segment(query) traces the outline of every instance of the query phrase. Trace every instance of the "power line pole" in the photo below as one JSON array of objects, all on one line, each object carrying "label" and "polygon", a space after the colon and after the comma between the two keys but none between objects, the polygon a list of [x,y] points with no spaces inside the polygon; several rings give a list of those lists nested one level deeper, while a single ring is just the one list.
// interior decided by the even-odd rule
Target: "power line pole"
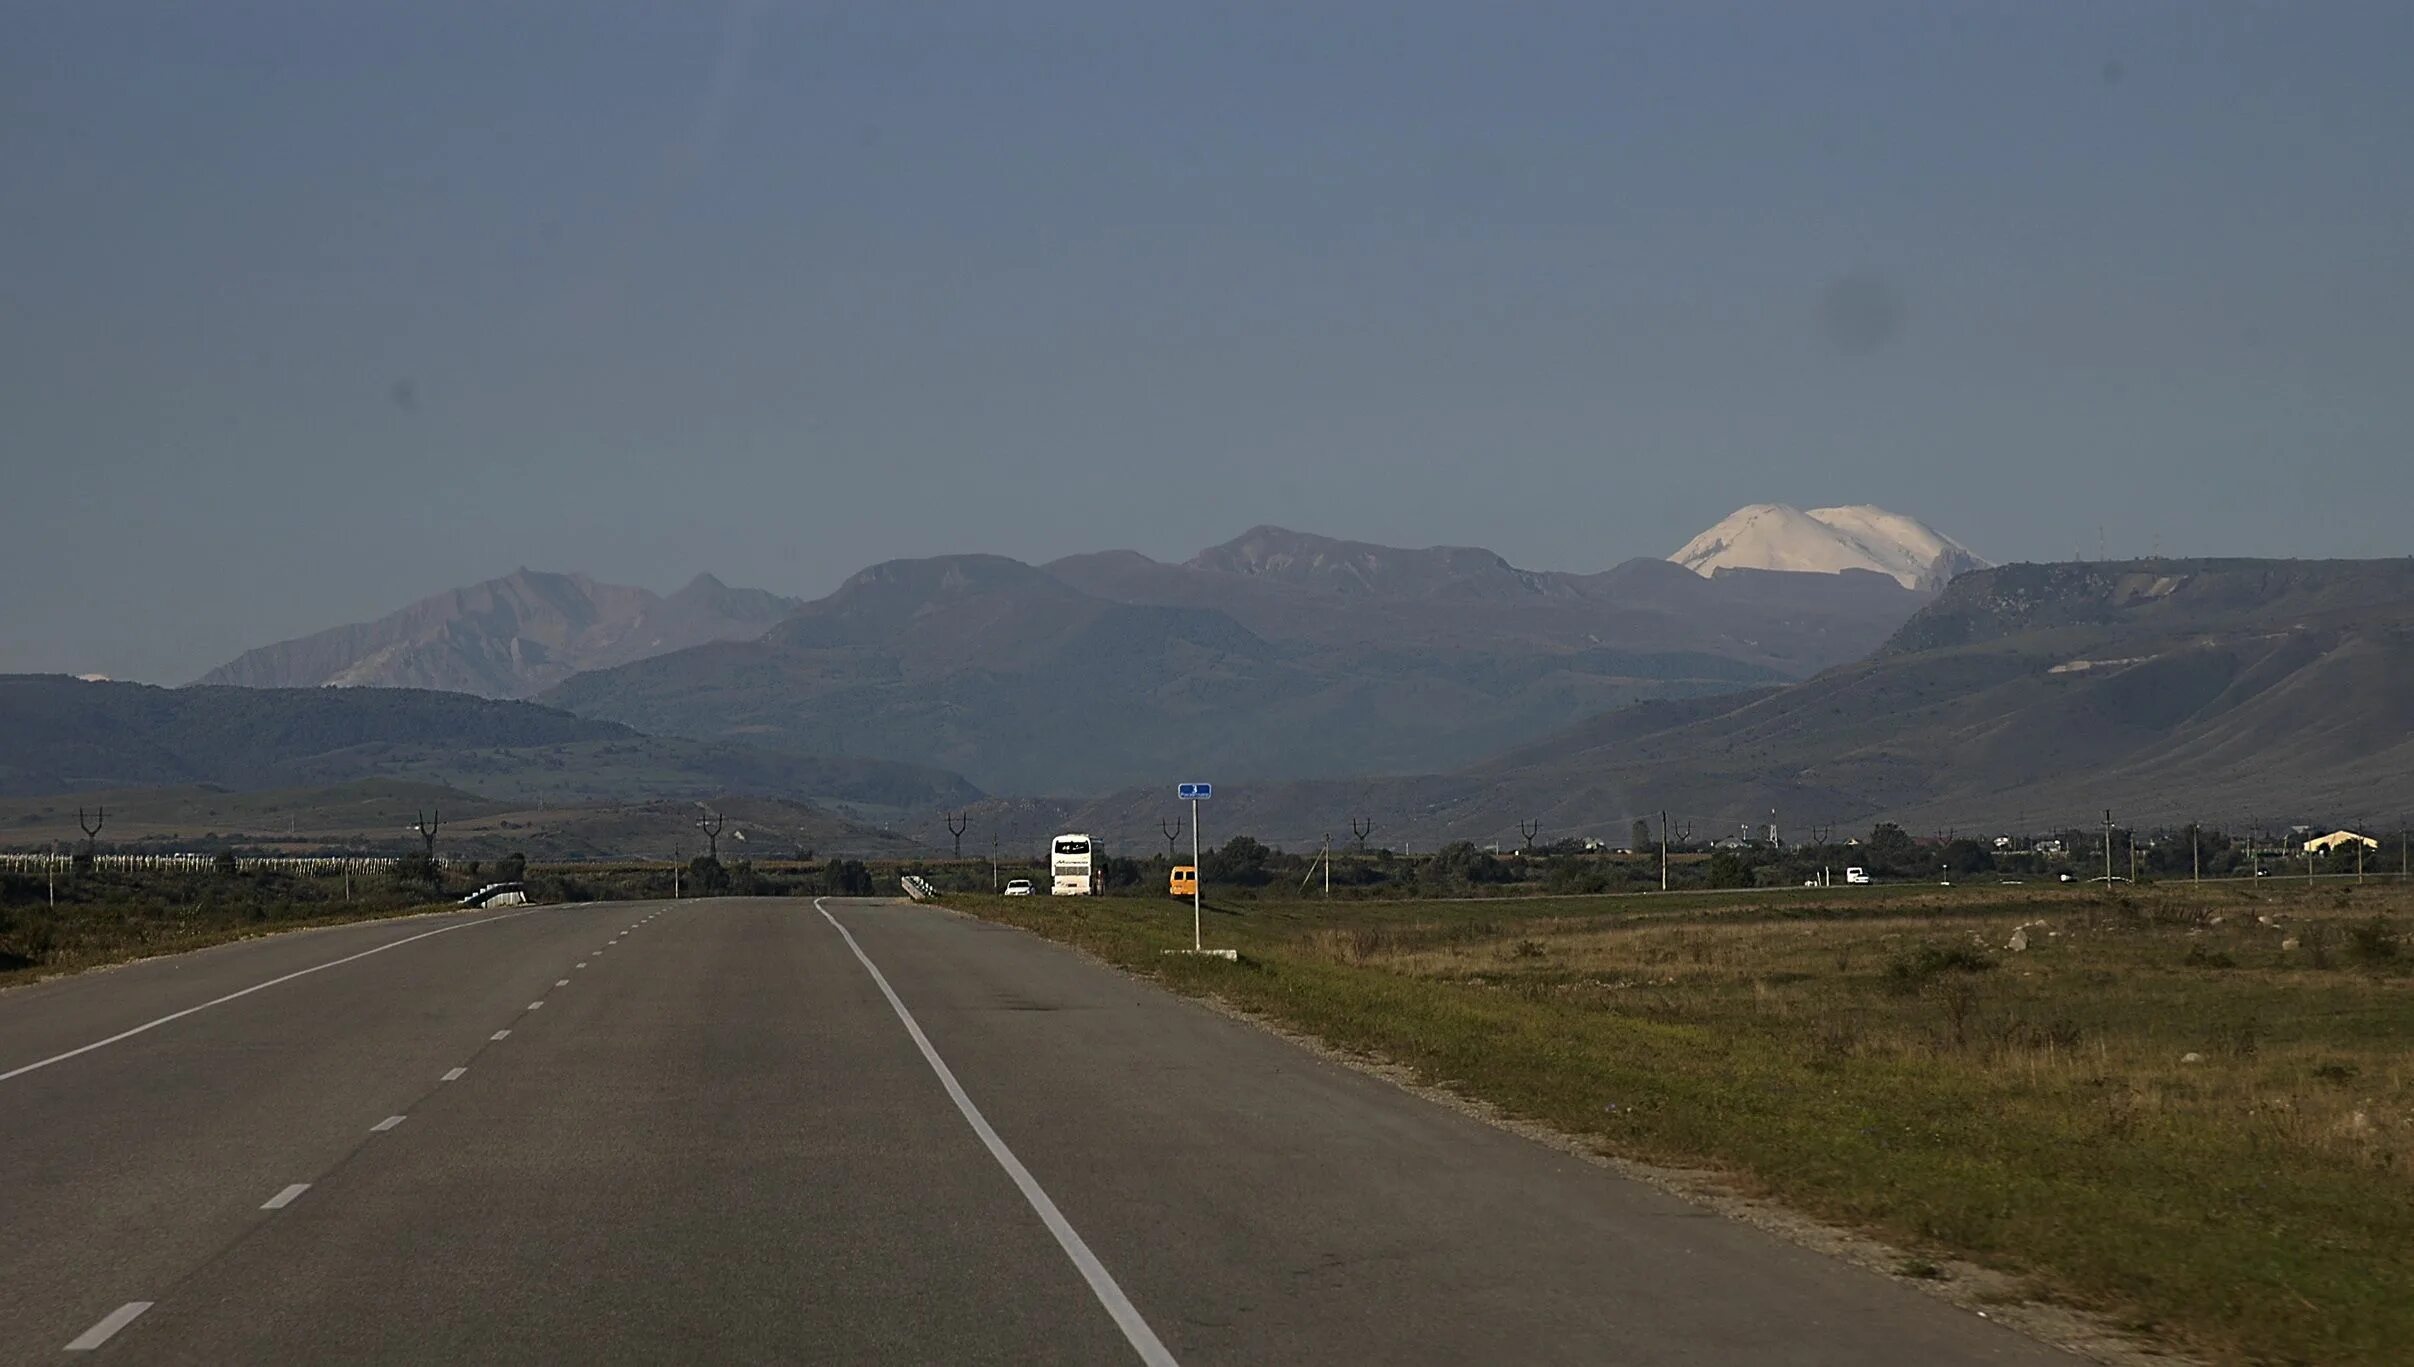
[{"label": "power line pole", "polygon": [[1352,817],[1351,822],[1353,833],[1361,855],[1366,853],[1366,842],[1374,827],[1371,818]]},{"label": "power line pole", "polygon": [[959,811],[945,814],[945,821],[953,839],[954,859],[961,861],[961,840],[968,826],[968,813]]},{"label": "power line pole", "polygon": [[1669,883],[1668,862],[1668,813],[1663,809],[1660,813],[1660,890],[1664,892],[1668,890]]},{"label": "power line pole", "polygon": [[1183,821],[1178,817],[1170,821],[1161,818],[1160,823],[1161,832],[1168,843],[1168,860],[1169,866],[1174,862],[1176,843],[1184,828]]},{"label": "power line pole", "polygon": [[2201,882],[2201,861],[2198,823],[2191,822],[2191,842],[2192,882]]},{"label": "power line pole", "polygon": [[2113,865],[2112,861],[2113,839],[2112,812],[2105,808],[2103,816],[2104,842],[2104,879],[2109,890],[2113,881]]}]

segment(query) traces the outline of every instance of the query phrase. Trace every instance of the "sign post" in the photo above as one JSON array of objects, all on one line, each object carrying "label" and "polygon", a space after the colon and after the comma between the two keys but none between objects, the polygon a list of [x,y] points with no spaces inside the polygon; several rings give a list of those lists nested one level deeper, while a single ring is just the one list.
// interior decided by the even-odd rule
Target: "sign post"
[{"label": "sign post", "polygon": [[1198,802],[1212,797],[1212,783],[1183,783],[1178,786],[1178,796],[1191,804],[1191,831],[1193,838],[1194,953],[1203,952],[1203,941],[1201,917],[1202,897],[1198,875],[1201,870]]}]

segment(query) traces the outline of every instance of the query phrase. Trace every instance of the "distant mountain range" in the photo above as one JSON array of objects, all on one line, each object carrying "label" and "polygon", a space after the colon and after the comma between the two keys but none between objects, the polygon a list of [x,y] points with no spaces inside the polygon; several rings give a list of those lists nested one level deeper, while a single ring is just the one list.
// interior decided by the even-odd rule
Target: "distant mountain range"
[{"label": "distant mountain range", "polygon": [[[2123,823],[2208,821],[2240,828],[2290,817],[2395,826],[2413,802],[2404,783],[2414,757],[2414,561],[2155,560],[2104,564],[2015,565],[1965,572],[1873,655],[1796,684],[1619,708],[1472,766],[1419,778],[1226,785],[1217,792],[1214,830],[1306,844],[1360,816],[1374,819],[1385,843],[1463,838],[1515,841],[1518,822],[1540,820],[1548,836],[1593,835],[1624,843],[1631,820],[1666,810],[1705,837],[1777,820],[1798,838],[1816,827],[1861,831],[1878,818],[1927,829],[2035,830],[2089,824],[2109,807]],[[975,819],[1091,832],[1145,850],[1174,804],[1154,785],[1088,803],[992,803]]]},{"label": "distant mountain range", "polygon": [[948,556],[875,565],[811,604],[701,578],[668,598],[575,575],[528,571],[424,600],[384,618],[254,650],[210,673],[203,682],[265,688],[365,685],[438,689],[504,699],[538,698],[581,717],[617,721],[646,733],[796,754],[865,755],[953,771],[994,792],[1099,793],[1181,768],[1211,767],[1235,780],[1447,770],[1636,700],[1690,698],[1785,682],[1867,655],[1932,595],[1924,586],[1952,568],[1951,544],[1909,519],[1867,508],[1823,510],[1822,536],[1857,549],[1820,558],[1771,535],[1750,508],[1723,523],[1755,526],[1697,565],[1636,558],[1599,573],[1532,571],[1473,547],[1396,548],[1262,526],[1177,564],[1122,550],[1072,556],[1039,566],[992,556]]},{"label": "distant mountain range", "polygon": [[1707,577],[1730,568],[1830,573],[1860,570],[1886,574],[1907,588],[1931,592],[1940,590],[1958,574],[1987,565],[1966,548],[1914,518],[1866,505],[1801,510],[1782,504],[1752,504],[1736,511],[1680,548],[1670,560]]},{"label": "distant mountain range", "polygon": [[197,682],[260,688],[363,686],[435,689],[496,698],[529,698],[575,674],[710,642],[755,638],[799,606],[796,601],[758,590],[732,588],[705,574],[666,598],[640,588],[603,584],[583,575],[520,571],[504,578],[432,596],[371,623],[340,627],[253,650],[206,674]]},{"label": "distant mountain range", "polygon": [[1396,549],[1263,526],[1177,565],[1125,551],[1076,556],[1038,567],[995,556],[950,556],[875,565],[752,641],[708,644],[574,677],[542,696],[553,706],[645,730],[821,753],[859,752],[954,769],[990,791],[1095,792],[1180,771],[1262,779],[1422,770],[1464,763],[1630,701],[1728,692],[1795,678],[1867,653],[1927,599],[1884,575],[1724,571],[1708,579],[1650,558],[1591,575],[1528,571],[1474,548]]}]

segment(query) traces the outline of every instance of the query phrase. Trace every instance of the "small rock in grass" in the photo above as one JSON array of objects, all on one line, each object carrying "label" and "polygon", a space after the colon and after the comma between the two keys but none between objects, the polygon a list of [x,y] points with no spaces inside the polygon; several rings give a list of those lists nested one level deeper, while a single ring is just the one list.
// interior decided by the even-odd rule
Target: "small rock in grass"
[{"label": "small rock in grass", "polygon": [[2185,1065],[2201,1064],[2204,1060],[2204,1056],[2200,1053],[2191,1051],[2186,1053],[2181,1057],[2180,1062]]}]

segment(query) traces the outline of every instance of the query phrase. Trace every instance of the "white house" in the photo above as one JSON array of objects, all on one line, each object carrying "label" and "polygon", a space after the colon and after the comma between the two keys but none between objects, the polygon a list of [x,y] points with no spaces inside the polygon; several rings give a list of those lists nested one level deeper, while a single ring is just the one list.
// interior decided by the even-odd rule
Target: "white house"
[{"label": "white house", "polygon": [[2306,840],[2300,852],[2310,855],[2326,855],[2336,850],[2359,843],[2366,849],[2377,851],[2381,846],[2378,839],[2343,830]]}]

